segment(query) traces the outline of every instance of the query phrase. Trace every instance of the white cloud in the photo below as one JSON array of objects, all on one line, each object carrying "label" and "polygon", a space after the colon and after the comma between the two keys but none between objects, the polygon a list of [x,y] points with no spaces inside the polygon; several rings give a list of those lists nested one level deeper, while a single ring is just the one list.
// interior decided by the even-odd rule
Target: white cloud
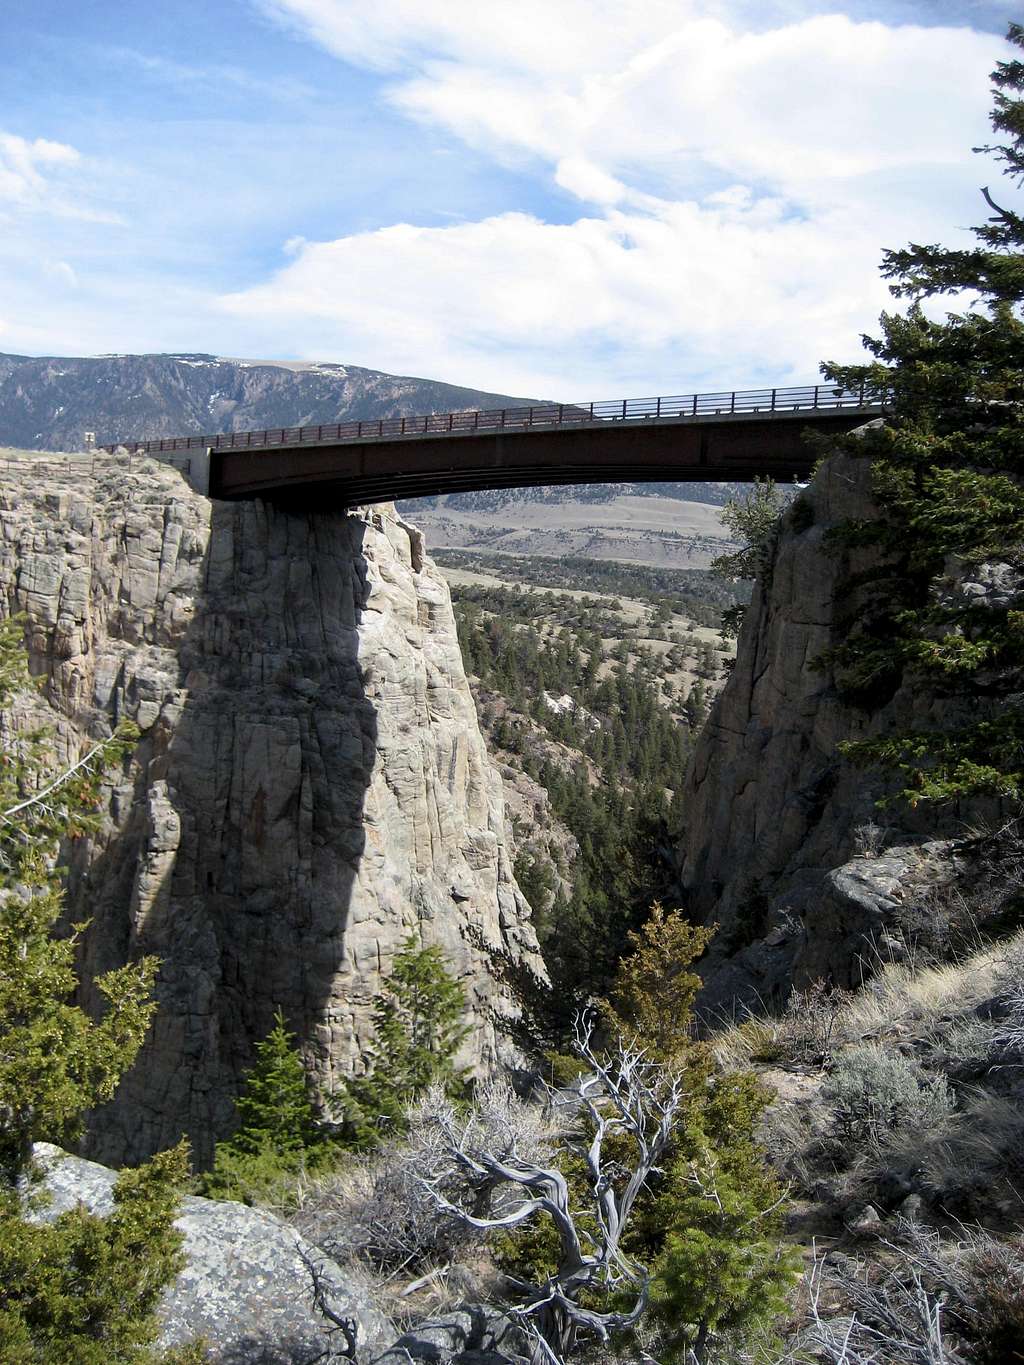
[{"label": "white cloud", "polygon": [[[389,100],[412,117],[441,126],[467,142],[503,157],[539,157],[553,166],[585,165],[615,178],[665,179],[669,188],[697,162],[728,176],[767,179],[791,193],[816,199],[821,183],[893,168],[949,162],[984,121],[988,103],[986,76],[1003,47],[996,37],[967,30],[855,23],[841,14],[815,14],[755,32],[730,25],[727,6],[708,0],[524,0],[518,5],[480,5],[474,0],[394,0],[387,6],[368,7],[360,0],[268,0],[269,5],[346,61],[376,66],[390,75]],[[607,182],[590,177],[560,182],[582,198],[607,199]]]},{"label": "white cloud", "polygon": [[89,203],[79,173],[83,167],[83,159],[77,150],[69,145],[41,138],[30,141],[18,135],[0,131],[0,208],[5,210],[5,219],[15,212],[43,212],[57,217],[78,218],[100,223],[115,223],[120,221],[119,217]]},{"label": "white cloud", "polygon": [[[581,398],[615,392],[625,384],[680,391],[693,384],[741,382],[775,368],[779,376],[806,379],[826,354],[849,355],[861,327],[884,303],[874,239],[855,225],[784,217],[779,204],[739,195],[705,207],[692,202],[667,204],[657,214],[614,211],[558,226],[516,213],[440,229],[402,225],[302,248],[295,260],[264,286],[227,297],[223,306],[236,317],[305,355],[345,355],[390,371],[440,374],[508,392]],[[827,292],[820,288],[824,277],[836,282]]]},{"label": "white cloud", "polygon": [[852,358],[888,298],[876,272],[881,246],[948,238],[979,215],[969,147],[987,136],[987,73],[1006,50],[997,37],[962,29],[860,23],[789,0],[764,8],[756,31],[735,22],[736,6],[709,0],[522,0],[515,6],[466,0],[397,0],[375,8],[356,0],[262,0],[263,6],[345,60],[384,72],[388,101],[412,118],[438,127],[502,162],[535,169],[587,207],[568,225],[513,212],[444,228],[400,224],[331,241],[288,243],[292,261],[269,281],[223,299],[224,309],[302,355],[345,355],[385,369],[436,374],[507,391],[580,397],[637,386],[669,388],[765,376],[806,378],[823,357]]},{"label": "white cloud", "polygon": [[239,66],[220,63],[182,63],[162,56],[117,46],[104,46],[97,49],[99,56],[108,63],[122,69],[129,65],[151,78],[169,85],[191,90],[201,86],[204,92],[229,87],[250,94],[258,94],[264,99],[280,99],[292,101],[315,100],[317,92],[311,85],[280,76],[269,82],[262,74],[254,74]]},{"label": "white cloud", "polygon": [[46,262],[45,268],[48,274],[54,279],[67,286],[77,288],[79,284],[78,276],[74,269],[67,261],[60,260]]},{"label": "white cloud", "polygon": [[31,142],[16,135],[0,132],[0,201],[28,206],[37,204],[46,197],[50,190],[48,176],[53,170],[76,165],[80,159],[78,152],[70,146],[40,138]]}]

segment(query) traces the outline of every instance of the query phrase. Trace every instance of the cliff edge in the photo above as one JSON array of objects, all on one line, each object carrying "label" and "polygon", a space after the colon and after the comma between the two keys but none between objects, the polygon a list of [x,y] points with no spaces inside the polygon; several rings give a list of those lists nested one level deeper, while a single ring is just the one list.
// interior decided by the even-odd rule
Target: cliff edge
[{"label": "cliff edge", "polygon": [[121,715],[135,719],[143,734],[129,765],[109,782],[103,833],[69,849],[68,923],[90,919],[81,944],[84,994],[97,1007],[91,983],[100,972],[146,952],[159,956],[158,1013],[142,1054],[110,1105],[96,1115],[85,1150],[108,1163],[135,1161],[187,1134],[200,1163],[232,1122],[232,1098],[278,1006],[303,1042],[307,1064],[324,1094],[359,1066],[373,1004],[398,948],[411,931],[440,946],[469,996],[471,1030],[463,1059],[481,1072],[494,1068],[505,1045],[494,1018],[513,1007],[488,970],[491,947],[538,972],[542,970],[526,903],[515,882],[506,841],[500,778],[486,756],[460,657],[447,586],[426,557],[420,534],[387,506],[353,512],[298,513],[261,502],[215,504],[191,491],[176,472],[154,462],[109,459],[74,464],[14,462],[0,481],[0,588],[7,611],[25,613],[32,671],[44,681],[36,716],[55,727],[62,761],[72,762]]},{"label": "cliff edge", "polygon": [[[995,798],[949,807],[876,806],[895,785],[884,774],[857,768],[840,756],[839,744],[909,730],[943,729],[981,718],[984,701],[965,711],[963,702],[908,677],[882,704],[863,709],[845,699],[822,655],[847,637],[880,559],[877,549],[847,549],[830,534],[846,521],[874,518],[869,459],[839,454],[828,459],[784,516],[768,570],[756,587],[740,633],[736,666],[710,715],[684,782],[686,827],[678,857],[684,903],[695,918],[721,926],[703,966],[705,1009],[730,1012],[736,1002],[773,1006],[816,979],[843,987],[857,984],[882,961],[904,957],[949,908],[939,904],[963,876],[965,831],[997,827],[1003,813]],[[981,605],[1024,601],[1024,577],[1009,564],[962,565],[949,560],[942,590]],[[990,912],[1006,890],[995,877],[985,891]],[[987,878],[983,849],[976,875]]]}]

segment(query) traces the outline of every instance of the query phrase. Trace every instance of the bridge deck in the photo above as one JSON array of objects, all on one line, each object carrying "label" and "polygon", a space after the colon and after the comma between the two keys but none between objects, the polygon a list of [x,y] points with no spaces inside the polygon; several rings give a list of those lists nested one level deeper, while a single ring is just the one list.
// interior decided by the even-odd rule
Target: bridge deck
[{"label": "bridge deck", "polygon": [[284,495],[345,505],[453,491],[539,484],[667,480],[744,480],[763,473],[785,478],[807,474],[815,457],[804,437],[808,427],[842,432],[882,414],[882,397],[816,385],[784,388],[438,414],[128,443],[130,449],[159,456],[201,450],[210,454],[210,493],[225,498]]}]

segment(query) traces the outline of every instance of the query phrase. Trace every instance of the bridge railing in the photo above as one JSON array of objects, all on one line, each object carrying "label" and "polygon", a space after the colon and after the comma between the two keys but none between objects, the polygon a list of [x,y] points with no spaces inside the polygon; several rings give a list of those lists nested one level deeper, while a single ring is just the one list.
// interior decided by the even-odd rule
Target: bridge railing
[{"label": "bridge railing", "polygon": [[281,428],[109,444],[98,448],[113,452],[122,444],[139,453],[163,453],[195,449],[232,450],[305,444],[357,442],[363,440],[398,439],[578,425],[582,423],[675,420],[722,415],[794,413],[881,406],[878,396],[861,389],[848,390],[831,384],[814,385],[605,401],[577,404],[547,404]]}]

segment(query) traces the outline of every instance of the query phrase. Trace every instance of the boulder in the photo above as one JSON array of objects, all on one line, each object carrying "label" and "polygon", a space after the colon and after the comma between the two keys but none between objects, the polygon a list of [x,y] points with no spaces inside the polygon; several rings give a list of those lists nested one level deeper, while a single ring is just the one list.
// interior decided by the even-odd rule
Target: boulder
[{"label": "boulder", "polygon": [[[185,1196],[175,1225],[184,1233],[187,1265],[165,1293],[159,1309],[161,1346],[179,1345],[195,1337],[205,1337],[213,1365],[310,1365],[321,1357],[329,1342],[322,1319],[313,1310],[309,1275],[301,1255],[312,1256],[333,1288],[332,1309],[356,1321],[360,1348],[366,1359],[394,1337],[394,1329],[372,1301],[367,1284],[349,1269],[342,1271],[274,1215],[238,1203]],[[35,1216],[48,1221],[80,1204],[101,1216],[111,1213],[116,1171],[69,1154],[49,1144],[38,1144],[35,1153],[45,1172],[44,1187],[51,1200]]]}]

